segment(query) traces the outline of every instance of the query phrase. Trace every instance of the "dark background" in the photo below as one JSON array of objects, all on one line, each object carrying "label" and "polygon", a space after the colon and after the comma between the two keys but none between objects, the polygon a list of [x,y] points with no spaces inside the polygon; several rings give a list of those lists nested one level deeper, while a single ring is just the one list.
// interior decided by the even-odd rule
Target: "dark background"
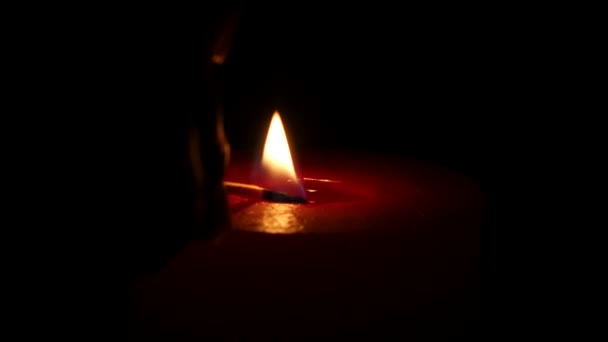
[{"label": "dark background", "polygon": [[242,20],[233,48],[224,67],[226,132],[234,149],[259,148],[263,142],[271,114],[276,108],[280,111],[294,150],[317,149],[370,150],[379,153],[396,153],[408,157],[433,160],[448,165],[480,179],[484,177],[492,152],[491,140],[506,106],[504,102],[505,53],[500,46],[502,38],[491,22],[498,19],[498,12],[463,6],[395,4],[371,6],[367,3],[331,7],[299,2],[280,5],[260,2],[248,7]]}]

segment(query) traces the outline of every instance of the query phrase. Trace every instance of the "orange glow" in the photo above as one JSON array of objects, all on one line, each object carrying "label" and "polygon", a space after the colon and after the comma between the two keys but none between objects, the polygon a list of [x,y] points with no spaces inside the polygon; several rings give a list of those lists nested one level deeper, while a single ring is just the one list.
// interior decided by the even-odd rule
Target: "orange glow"
[{"label": "orange glow", "polygon": [[282,191],[291,195],[302,195],[302,189],[295,170],[289,145],[284,127],[278,111],[275,111],[272,118],[269,128],[264,147],[262,158],[262,168],[266,171],[265,181],[271,188],[271,190]]},{"label": "orange glow", "polygon": [[299,214],[297,214],[298,205],[292,204],[282,204],[270,203],[263,208],[263,213],[261,219],[262,224],[261,225],[263,232],[273,234],[288,234],[295,233],[304,229],[304,225]]}]

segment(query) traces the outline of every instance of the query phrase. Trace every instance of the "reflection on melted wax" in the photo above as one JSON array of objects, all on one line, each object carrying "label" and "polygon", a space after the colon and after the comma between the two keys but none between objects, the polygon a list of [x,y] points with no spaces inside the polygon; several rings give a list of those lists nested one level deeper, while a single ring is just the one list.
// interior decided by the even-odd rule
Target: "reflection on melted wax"
[{"label": "reflection on melted wax", "polygon": [[297,205],[293,204],[267,203],[263,209],[261,220],[261,224],[257,225],[261,232],[277,234],[288,234],[297,232],[303,230],[304,226],[295,214],[295,212]]}]

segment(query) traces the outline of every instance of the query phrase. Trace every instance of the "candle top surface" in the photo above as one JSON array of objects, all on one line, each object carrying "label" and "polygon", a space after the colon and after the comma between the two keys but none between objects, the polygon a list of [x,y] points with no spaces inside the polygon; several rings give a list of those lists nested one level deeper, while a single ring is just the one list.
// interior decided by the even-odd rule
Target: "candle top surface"
[{"label": "candle top surface", "polygon": [[[483,205],[483,195],[475,181],[450,169],[430,163],[388,156],[326,152],[306,152],[295,157],[296,169],[306,189],[310,204],[276,203],[229,194],[234,229],[254,232],[280,234],[305,233],[338,233],[350,231],[412,229],[420,221],[428,221],[469,219],[476,220],[480,218]],[[235,153],[226,174],[226,180],[248,183],[255,182],[255,172],[260,162],[250,155]]]}]

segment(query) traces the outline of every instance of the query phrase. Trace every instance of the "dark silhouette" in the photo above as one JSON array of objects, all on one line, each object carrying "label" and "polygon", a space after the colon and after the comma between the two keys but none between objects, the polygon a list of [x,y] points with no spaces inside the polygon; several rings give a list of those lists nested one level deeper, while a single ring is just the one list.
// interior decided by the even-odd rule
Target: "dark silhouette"
[{"label": "dark silhouette", "polygon": [[[134,57],[135,82],[131,95],[140,97],[136,115],[141,116],[141,128],[136,137],[141,139],[141,148],[135,158],[142,158],[136,169],[140,172],[134,181],[139,185],[133,208],[142,209],[139,221],[128,234],[130,278],[157,270],[168,260],[177,254],[187,241],[195,239],[212,239],[228,226],[228,212],[222,183],[224,168],[228,160],[230,147],[223,133],[222,110],[222,65],[228,54],[242,5],[224,4],[189,9],[191,13],[179,12],[179,16],[166,22],[160,20],[143,28],[145,34],[134,42],[137,46],[128,57]],[[171,14],[164,14],[163,19],[170,18]]]}]

